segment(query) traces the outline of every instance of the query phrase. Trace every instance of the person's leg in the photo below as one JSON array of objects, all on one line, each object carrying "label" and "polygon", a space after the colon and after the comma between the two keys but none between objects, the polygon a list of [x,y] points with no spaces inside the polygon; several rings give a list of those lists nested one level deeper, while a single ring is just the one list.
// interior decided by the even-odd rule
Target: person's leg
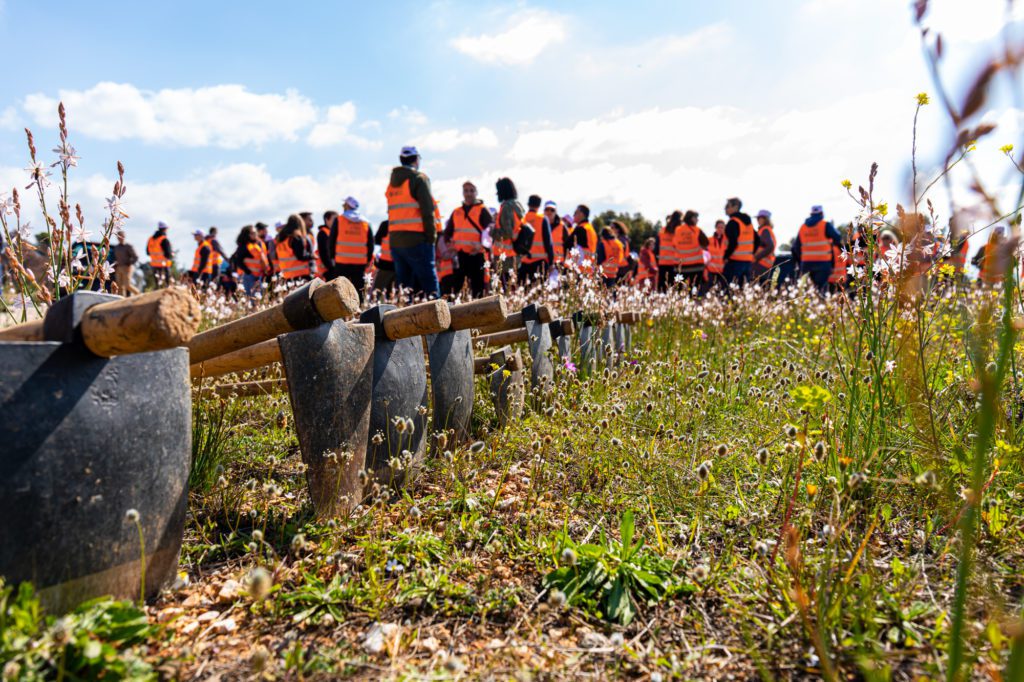
[{"label": "person's leg", "polygon": [[402,287],[412,289],[415,287],[414,272],[410,263],[410,252],[414,249],[407,247],[399,248],[393,247],[391,249],[394,266],[395,280],[394,282],[397,287]]},{"label": "person's leg", "polygon": [[472,297],[478,298],[483,296],[486,288],[484,274],[485,254],[471,254],[473,255],[462,254],[460,257],[460,268],[464,275],[469,280]]},{"label": "person's leg", "polygon": [[422,293],[429,299],[437,299],[440,295],[440,287],[437,276],[434,244],[425,243],[416,247],[417,252],[416,265],[416,274]]}]

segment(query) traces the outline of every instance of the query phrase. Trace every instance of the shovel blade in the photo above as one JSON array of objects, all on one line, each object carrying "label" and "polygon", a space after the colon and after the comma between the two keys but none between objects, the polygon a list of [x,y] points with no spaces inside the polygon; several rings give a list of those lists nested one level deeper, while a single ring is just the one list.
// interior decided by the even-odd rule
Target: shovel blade
[{"label": "shovel blade", "polygon": [[[425,417],[428,401],[426,368],[421,337],[416,336],[395,341],[377,337],[373,355],[373,381],[367,461],[378,482],[397,488],[403,487],[422,463],[425,447]],[[402,418],[403,425],[396,424],[396,418]]]},{"label": "shovel blade", "polygon": [[339,320],[315,328],[293,332],[278,337],[288,382],[290,400],[310,493],[318,518],[330,518],[347,514],[362,500],[362,489],[359,473],[365,466],[369,427],[373,371],[374,330],[371,325],[349,325]]},{"label": "shovel blade", "polygon": [[554,368],[549,351],[552,345],[550,330],[547,324],[536,321],[527,321],[525,325],[529,335],[528,344],[532,359],[531,376],[531,386],[541,391],[542,395],[550,394],[554,376]]},{"label": "shovel blade", "polygon": [[427,337],[433,404],[433,428],[435,432],[453,430],[456,442],[466,442],[469,438],[470,423],[474,398],[474,360],[472,350],[472,339],[469,330],[441,332]]}]

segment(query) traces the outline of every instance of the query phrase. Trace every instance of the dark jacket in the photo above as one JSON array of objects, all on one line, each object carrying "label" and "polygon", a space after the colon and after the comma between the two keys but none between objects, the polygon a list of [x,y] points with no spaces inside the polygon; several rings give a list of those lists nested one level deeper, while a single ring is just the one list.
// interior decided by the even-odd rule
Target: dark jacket
[{"label": "dark jacket", "polygon": [[760,239],[756,227],[751,220],[750,215],[740,212],[736,212],[727,223],[725,228],[726,244],[724,259],[728,261],[737,247],[740,230],[740,226],[738,218],[747,224],[751,225],[754,231],[753,246],[755,253],[760,246]]},{"label": "dark jacket", "polygon": [[405,248],[414,247],[424,243],[433,244],[436,240],[437,227],[434,218],[434,210],[435,206],[429,179],[426,175],[410,167],[401,166],[393,168],[389,183],[390,187],[396,187],[409,180],[409,191],[418,204],[423,218],[424,233],[410,232],[396,232],[391,237],[390,244],[391,248]]}]

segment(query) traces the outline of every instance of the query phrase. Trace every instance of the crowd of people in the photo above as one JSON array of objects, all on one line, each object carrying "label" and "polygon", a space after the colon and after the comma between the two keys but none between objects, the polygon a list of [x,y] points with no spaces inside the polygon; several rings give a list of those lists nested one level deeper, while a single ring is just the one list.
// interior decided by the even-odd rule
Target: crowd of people
[{"label": "crowd of people", "polygon": [[[591,223],[591,209],[583,203],[561,216],[556,202],[531,194],[522,205],[513,180],[501,177],[496,184],[496,206],[486,206],[472,180],[462,184],[463,202],[444,218],[433,195],[429,178],[420,169],[420,155],[415,147],[404,147],[385,189],[388,217],[375,231],[359,211],[361,202],[350,196],[344,200],[341,212],[327,211],[316,229],[311,212],[294,214],[273,227],[261,222],[241,228],[232,253],[225,250],[215,228],[192,234],[196,244],[191,267],[182,275],[197,286],[215,286],[234,296],[240,284],[246,296],[257,296],[274,276],[286,280],[347,277],[361,289],[390,290],[397,286],[428,298],[464,296],[478,297],[518,282],[556,281],[569,268],[601,280],[606,287],[633,286],[661,291],[680,287],[700,295],[733,285],[781,283],[805,275],[821,293],[846,290],[856,268],[864,267],[869,256],[891,268],[898,256],[899,267],[929,271],[937,264],[949,264],[952,275],[963,277],[969,251],[966,234],[943,240],[926,225],[913,235],[913,249],[901,248],[898,235],[888,228],[869,236],[853,228],[842,232],[826,219],[822,205],[813,205],[786,253],[781,250],[768,209],[750,217],[739,198],[728,198],[711,234],[704,233],[697,211],[673,211],[654,235],[638,245],[631,244],[628,227],[616,219],[598,229]],[[158,285],[172,282],[173,255],[167,225],[161,222],[145,248]],[[1002,280],[1004,270],[996,265],[995,250],[1006,235],[997,227],[972,261],[979,268],[981,281],[992,284]]]}]

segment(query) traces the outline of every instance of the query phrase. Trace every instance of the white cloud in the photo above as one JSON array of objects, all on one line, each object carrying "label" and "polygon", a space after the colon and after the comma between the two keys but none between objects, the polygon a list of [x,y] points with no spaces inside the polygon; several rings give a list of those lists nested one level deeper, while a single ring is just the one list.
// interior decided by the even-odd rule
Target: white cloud
[{"label": "white cloud", "polygon": [[428,120],[427,116],[420,111],[404,105],[399,108],[392,109],[387,115],[389,119],[403,122],[411,126],[423,126],[427,124]]},{"label": "white cloud", "polygon": [[973,0],[969,2],[962,0],[932,0],[929,4],[929,10],[924,20],[925,25],[942,34],[944,41],[969,42],[979,42],[991,39],[1001,30],[1006,22],[1017,22],[1016,27],[1019,36],[1021,26],[1020,22],[1024,22],[1024,3],[1019,2],[1013,3],[1008,14],[1006,0]]},{"label": "white cloud", "polygon": [[14,106],[6,106],[0,113],[0,130],[16,130],[19,126],[19,120],[17,111]]},{"label": "white cloud", "polygon": [[[325,147],[343,144],[349,144],[364,149],[377,149],[381,147],[380,141],[370,140],[351,133],[350,130],[357,118],[356,108],[353,102],[346,102],[340,105],[330,106],[327,110],[325,119],[313,127],[307,138],[307,142],[314,147]],[[375,122],[366,122],[370,124]]]},{"label": "white cloud", "polygon": [[462,148],[476,148],[485,149],[497,147],[499,142],[497,136],[490,128],[481,127],[475,131],[460,131],[456,129],[449,129],[434,131],[416,138],[415,143],[421,152],[446,152]]},{"label": "white cloud", "polygon": [[317,111],[311,101],[290,89],[284,95],[251,93],[242,85],[220,85],[198,88],[164,89],[156,91],[143,90],[126,83],[102,82],[87,90],[61,90],[57,99],[40,93],[26,96],[23,107],[38,123],[49,125],[55,121],[58,99],[66,104],[72,129],[84,134],[108,141],[136,138],[150,143],[173,144],[191,147],[214,146],[230,148],[261,144],[277,140],[295,141],[298,133],[316,121]]},{"label": "white cloud", "polygon": [[530,63],[550,46],[563,42],[568,34],[566,18],[543,10],[519,10],[519,12],[509,27],[499,33],[491,35],[468,35],[453,39],[450,43],[455,49],[473,59],[486,64],[523,65]]},{"label": "white cloud", "polygon": [[742,116],[739,110],[729,107],[714,107],[705,109],[687,107],[665,110],[655,108],[631,114],[614,114],[599,118],[582,121],[568,128],[554,129],[524,133],[515,141],[509,156],[516,161],[530,161],[548,158],[556,158],[574,161],[601,160],[658,155],[687,150],[737,139],[751,132],[751,123]]}]

